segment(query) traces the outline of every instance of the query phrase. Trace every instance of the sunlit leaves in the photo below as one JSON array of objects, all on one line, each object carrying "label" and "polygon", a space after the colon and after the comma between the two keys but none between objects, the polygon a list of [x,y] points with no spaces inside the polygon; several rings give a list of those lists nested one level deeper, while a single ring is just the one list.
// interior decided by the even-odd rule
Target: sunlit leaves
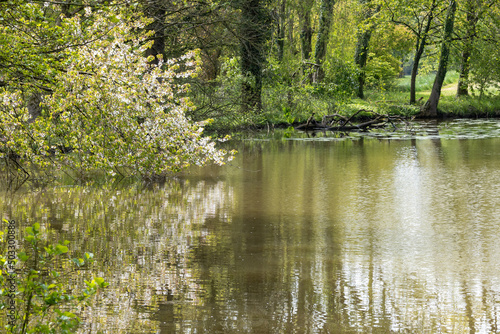
[{"label": "sunlit leaves", "polygon": [[[44,79],[44,85],[51,93],[43,96],[42,115],[36,119],[30,118],[26,101],[30,95],[10,86],[0,92],[0,98],[4,102],[1,107],[0,152],[1,157],[8,158],[18,166],[29,166],[44,171],[64,170],[77,178],[84,177],[90,171],[99,170],[111,175],[137,175],[148,178],[175,173],[191,165],[203,165],[209,162],[224,164],[226,151],[216,149],[211,139],[202,136],[202,127],[187,120],[185,113],[195,108],[186,96],[189,86],[184,79],[198,75],[197,53],[193,52],[177,59],[160,60],[158,65],[151,65],[143,55],[152,42],[146,42],[148,33],[139,33],[149,21],[130,12],[113,10],[101,10],[85,11],[85,16],[92,15],[91,20],[76,14],[70,18],[62,16],[57,18],[59,25],[54,21],[37,26],[37,19],[43,10],[39,4],[31,4],[25,10],[22,22],[17,25],[30,32],[33,25],[41,31],[47,30],[51,35],[58,34],[63,37],[57,56],[44,58],[40,73],[51,73],[51,77]],[[21,36],[14,48],[29,45]],[[7,38],[6,34],[0,33],[0,38]],[[23,80],[24,84],[34,81]],[[30,93],[37,90],[30,88]]]},{"label": "sunlit leaves", "polygon": [[[16,312],[10,313],[8,325],[4,328],[13,333],[73,333],[81,321],[73,311],[78,308],[80,302],[86,301],[109,284],[100,277],[93,278],[81,291],[68,291],[68,276],[73,268],[67,265],[71,263],[67,257],[69,240],[59,243],[47,244],[44,233],[41,229],[40,224],[37,223],[24,229],[25,249],[16,253],[20,262],[14,261],[15,271],[7,261],[1,261],[0,271],[6,275],[0,275],[0,309],[14,305]],[[76,268],[89,264],[93,258],[92,253],[85,253],[81,263],[72,262],[77,264]],[[6,249],[5,241],[1,240],[0,249]],[[5,255],[0,255],[0,258],[5,259]]]},{"label": "sunlit leaves", "polygon": [[93,262],[93,257],[94,257],[93,253],[88,253],[87,251],[84,255],[84,258],[76,258],[72,259],[72,262],[79,267],[81,267],[88,264]]}]

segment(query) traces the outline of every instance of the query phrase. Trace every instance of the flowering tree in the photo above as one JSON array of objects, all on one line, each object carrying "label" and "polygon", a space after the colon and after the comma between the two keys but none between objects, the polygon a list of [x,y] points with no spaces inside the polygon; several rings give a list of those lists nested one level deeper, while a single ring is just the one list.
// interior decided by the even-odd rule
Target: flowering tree
[{"label": "flowering tree", "polygon": [[[42,171],[58,169],[71,172],[74,176],[83,177],[90,171],[98,169],[110,174],[137,175],[148,178],[175,173],[192,164],[203,165],[210,162],[222,164],[233,156],[226,157],[226,151],[215,148],[215,142],[208,137],[202,136],[203,124],[191,122],[184,113],[194,107],[185,95],[189,87],[184,78],[197,76],[197,57],[194,51],[180,58],[154,61],[143,56],[152,42],[147,42],[148,34],[144,29],[148,21],[134,13],[134,6],[125,6],[118,12],[115,7],[100,8],[83,6],[71,15],[53,15],[52,24],[40,19],[48,16],[50,6],[55,14],[58,4],[18,2],[17,8],[3,8],[2,16],[19,15],[20,19],[12,24],[1,23],[0,40],[10,39],[10,48],[0,49],[1,59],[13,58],[18,50],[31,44],[36,45],[18,65],[21,69],[36,75],[24,75],[14,71],[2,71],[0,123],[0,157],[9,164],[27,171],[30,166]],[[44,36],[53,45],[39,45],[38,36]],[[39,95],[39,102],[29,111],[30,99]],[[39,112],[32,112],[39,107]]]}]

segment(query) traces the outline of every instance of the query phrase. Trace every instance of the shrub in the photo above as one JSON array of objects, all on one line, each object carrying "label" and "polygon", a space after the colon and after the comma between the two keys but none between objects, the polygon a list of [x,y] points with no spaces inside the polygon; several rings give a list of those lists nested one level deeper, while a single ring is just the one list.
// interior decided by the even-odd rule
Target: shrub
[{"label": "shrub", "polygon": [[3,251],[0,255],[0,309],[5,310],[4,328],[11,333],[73,333],[81,321],[73,311],[79,305],[88,301],[99,290],[109,285],[102,278],[97,277],[85,282],[86,288],[79,292],[69,292],[67,286],[68,275],[73,268],[81,268],[90,264],[93,260],[93,254],[86,252],[82,258],[67,258],[69,241],[52,244],[47,243],[38,223],[25,229],[24,240],[27,248],[23,251],[16,252],[15,228],[13,221],[4,220],[8,225],[7,232],[0,232],[0,242]]}]

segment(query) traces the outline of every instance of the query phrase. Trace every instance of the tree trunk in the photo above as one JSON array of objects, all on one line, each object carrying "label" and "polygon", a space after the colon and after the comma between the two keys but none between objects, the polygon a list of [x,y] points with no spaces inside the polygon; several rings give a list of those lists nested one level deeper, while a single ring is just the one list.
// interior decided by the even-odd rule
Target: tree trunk
[{"label": "tree trunk", "polygon": [[301,22],[300,36],[301,50],[303,66],[303,74],[307,74],[306,80],[310,83],[312,80],[311,72],[307,71],[310,67],[310,63],[307,61],[310,61],[312,49],[312,38],[313,32],[311,24],[311,18],[312,2],[309,0],[300,3],[299,15]]},{"label": "tree trunk", "polygon": [[214,80],[218,77],[220,70],[220,63],[219,59],[222,53],[221,47],[214,49],[203,49],[201,53],[201,57],[202,61],[200,79],[203,81],[212,85],[214,84]]},{"label": "tree trunk", "polygon": [[241,7],[241,25],[240,44],[241,66],[242,73],[245,78],[242,85],[242,111],[245,112],[252,110],[260,112],[262,108],[261,94],[262,88],[262,69],[265,58],[263,49],[268,36],[269,26],[268,17],[265,12],[262,0],[247,0],[242,2]]},{"label": "tree trunk", "polygon": [[365,67],[367,62],[368,56],[368,51],[369,41],[371,37],[371,30],[369,29],[359,34],[358,41],[356,46],[355,55],[355,62],[359,68],[358,81],[358,87],[357,96],[362,99],[364,98],[364,90],[365,76],[366,78],[365,71]]},{"label": "tree trunk", "polygon": [[420,42],[419,44],[417,41],[417,46],[414,58],[411,75],[410,84],[410,104],[415,104],[416,102],[416,78],[418,73],[419,63],[420,61],[425,48],[426,40],[425,36]]},{"label": "tree trunk", "polygon": [[442,85],[446,75],[451,43],[456,9],[456,0],[451,0],[449,4],[444,27],[444,35],[441,49],[441,53],[439,62],[438,69],[431,93],[430,97],[422,109],[421,116],[426,117],[437,117],[437,108],[441,92]]},{"label": "tree trunk", "polygon": [[470,59],[473,49],[473,44],[475,36],[476,30],[476,26],[479,19],[478,13],[476,12],[478,8],[471,3],[476,0],[468,0],[466,4],[466,8],[467,12],[466,17],[466,34],[464,42],[463,47],[461,58],[461,62],[458,86],[457,89],[457,97],[469,95],[468,88],[468,84],[470,68]]},{"label": "tree trunk", "polygon": [[469,44],[468,41],[465,41],[464,49],[463,49],[461,58],[461,62],[459,78],[457,90],[457,97],[464,96],[468,96],[469,94],[468,88],[468,84],[470,68],[470,59],[472,51],[472,43]]},{"label": "tree trunk", "polygon": [[285,34],[285,18],[286,4],[286,0],[280,0],[280,5],[278,6],[278,10],[276,14],[276,18],[275,19],[277,23],[276,36],[276,42],[278,50],[277,54],[278,62],[282,62],[284,56]]},{"label": "tree trunk", "polygon": [[302,57],[303,60],[309,60],[312,50],[312,33],[313,33],[311,25],[311,8],[304,8],[303,11],[302,25],[300,37],[301,37]]},{"label": "tree trunk", "polygon": [[151,55],[155,58],[150,62],[153,64],[158,64],[158,55],[164,56],[165,50],[165,35],[164,31],[165,27],[165,22],[166,8],[162,7],[157,1],[151,0],[147,0],[145,8],[145,15],[153,20],[145,29],[154,31],[153,40],[153,45],[146,52],[145,56],[147,57]]},{"label": "tree trunk", "polygon": [[288,6],[288,9],[286,14],[287,20],[287,39],[288,41],[289,49],[292,55],[295,55],[297,52],[295,41],[295,37],[294,26],[295,19],[291,6]]},{"label": "tree trunk", "polygon": [[427,43],[427,37],[430,30],[433,18],[433,13],[436,6],[434,1],[432,3],[424,30],[417,38],[416,45],[415,54],[412,68],[410,86],[410,104],[416,104],[416,79],[418,72],[419,64]]},{"label": "tree trunk", "polygon": [[[360,71],[358,77],[358,89],[357,96],[362,99],[364,98],[365,69],[368,57],[368,49],[373,27],[366,27],[363,31],[358,32],[358,40],[356,45],[355,56],[354,55],[355,62],[358,67]],[[365,8],[365,12],[364,16],[365,20],[369,19],[374,13],[368,8]],[[360,5],[365,5],[371,1],[369,0],[360,0]],[[379,9],[377,7],[375,14]]]},{"label": "tree trunk", "polygon": [[329,36],[330,27],[333,13],[333,9],[335,2],[334,0],[322,0],[320,10],[319,25],[315,50],[315,63],[319,65],[313,79],[315,83],[321,82],[324,77],[324,71],[322,67],[326,54]]}]

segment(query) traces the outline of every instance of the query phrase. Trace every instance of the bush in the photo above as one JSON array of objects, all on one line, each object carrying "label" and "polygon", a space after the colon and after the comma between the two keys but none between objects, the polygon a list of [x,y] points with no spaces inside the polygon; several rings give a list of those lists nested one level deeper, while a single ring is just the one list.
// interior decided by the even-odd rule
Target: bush
[{"label": "bush", "polygon": [[99,290],[109,285],[102,278],[98,277],[86,282],[86,288],[79,292],[69,292],[66,288],[70,267],[81,268],[90,264],[93,260],[93,255],[86,252],[82,258],[75,258],[71,259],[67,257],[69,241],[53,244],[48,244],[45,239],[38,223],[25,229],[24,239],[27,245],[24,251],[15,252],[15,222],[4,220],[8,225],[7,232],[0,232],[0,242],[3,251],[0,255],[0,309],[5,310],[6,318],[1,320],[8,333],[73,333],[81,321],[72,310],[90,299]]},{"label": "bush", "polygon": [[341,104],[349,102],[352,97],[353,97],[358,85],[358,77],[359,71],[353,62],[348,62],[334,57],[327,60],[324,65],[325,73],[325,77],[323,81],[317,85],[317,94],[325,95],[335,100],[335,104]]}]

